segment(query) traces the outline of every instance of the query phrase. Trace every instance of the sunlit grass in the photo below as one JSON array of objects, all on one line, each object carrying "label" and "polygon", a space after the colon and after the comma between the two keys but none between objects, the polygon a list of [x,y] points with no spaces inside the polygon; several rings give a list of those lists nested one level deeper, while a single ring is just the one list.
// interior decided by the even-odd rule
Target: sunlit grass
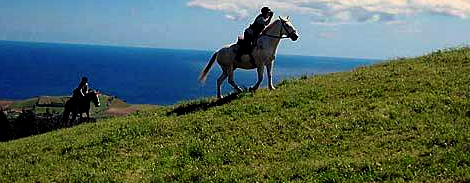
[{"label": "sunlit grass", "polygon": [[274,92],[263,88],[255,93],[244,93],[216,106],[214,98],[180,103],[175,109],[188,110],[183,113],[175,113],[173,107],[148,108],[126,117],[114,118],[0,144],[0,182],[22,181],[59,182],[67,181],[78,182],[98,182],[121,181],[126,182],[209,181],[216,182],[227,181],[322,182],[424,181],[443,182],[470,181],[470,138],[469,134],[470,108],[470,48],[461,48],[437,52],[418,58],[396,60],[368,67],[359,68],[351,72],[301,78],[281,82]]}]

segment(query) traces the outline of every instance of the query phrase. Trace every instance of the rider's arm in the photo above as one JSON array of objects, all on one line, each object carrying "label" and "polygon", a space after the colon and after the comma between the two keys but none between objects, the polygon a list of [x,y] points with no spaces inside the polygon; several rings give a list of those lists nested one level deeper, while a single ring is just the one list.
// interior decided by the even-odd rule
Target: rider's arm
[{"label": "rider's arm", "polygon": [[85,83],[84,87],[83,88],[84,92],[82,93],[87,94],[88,92],[88,87],[89,89],[88,84],[89,83]]},{"label": "rider's arm", "polygon": [[84,97],[85,95],[82,89],[80,91],[81,96]]},{"label": "rider's arm", "polygon": [[272,11],[268,19],[269,20],[267,20],[265,25],[268,25],[270,23],[273,16],[273,15]]},{"label": "rider's arm", "polygon": [[266,25],[267,23],[267,19],[265,19],[265,18],[261,16],[256,19],[256,23],[262,25]]},{"label": "rider's arm", "polygon": [[84,97],[87,91],[86,92],[87,88],[87,85],[86,84],[82,86],[79,90],[80,95],[83,97]]}]

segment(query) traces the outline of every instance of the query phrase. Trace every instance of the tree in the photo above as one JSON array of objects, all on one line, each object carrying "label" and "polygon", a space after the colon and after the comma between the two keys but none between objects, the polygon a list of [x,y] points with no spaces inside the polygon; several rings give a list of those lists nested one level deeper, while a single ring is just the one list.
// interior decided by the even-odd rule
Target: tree
[{"label": "tree", "polygon": [[0,111],[0,141],[7,141],[13,138],[11,125],[9,120],[8,119],[6,115],[3,111]]},{"label": "tree", "polygon": [[34,112],[30,110],[24,110],[17,118],[14,125],[15,131],[15,137],[17,138],[26,137],[32,135],[39,134],[36,120],[36,116]]}]

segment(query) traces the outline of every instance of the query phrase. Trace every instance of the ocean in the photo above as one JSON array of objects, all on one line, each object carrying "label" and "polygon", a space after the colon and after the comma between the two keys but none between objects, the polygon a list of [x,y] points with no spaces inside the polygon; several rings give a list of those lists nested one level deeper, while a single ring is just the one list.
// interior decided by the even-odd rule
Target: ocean
[{"label": "ocean", "polygon": [[[0,41],[0,98],[15,100],[25,99],[37,96],[58,96],[71,95],[72,91],[78,84],[82,76],[88,77],[90,87],[108,95],[116,96],[132,104],[146,104],[169,105],[185,100],[189,100],[203,97],[216,96],[216,80],[221,72],[219,67],[216,63],[210,72],[205,86],[198,83],[199,73],[207,63],[212,55],[212,51],[177,50],[171,49],[125,47],[86,45]],[[274,82],[277,83],[282,80],[307,75],[312,75],[348,71],[360,66],[370,65],[380,60],[344,58],[284,55],[277,55],[274,67]],[[256,70],[239,70],[235,70],[235,80],[241,87],[248,87],[254,84],[257,80]],[[225,95],[233,91],[226,81],[223,88]],[[261,86],[266,87],[267,79],[266,74]]]}]

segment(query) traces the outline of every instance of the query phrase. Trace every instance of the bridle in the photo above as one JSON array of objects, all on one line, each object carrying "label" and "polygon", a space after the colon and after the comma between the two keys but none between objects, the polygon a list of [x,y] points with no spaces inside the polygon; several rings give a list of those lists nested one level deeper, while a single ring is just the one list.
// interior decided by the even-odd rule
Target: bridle
[{"label": "bridle", "polygon": [[[279,32],[279,36],[276,36],[270,35],[263,31],[262,35],[264,35],[268,37],[275,38],[283,39],[286,38],[291,38],[293,34],[297,33],[296,32],[294,29],[293,31],[289,33],[286,27],[286,22],[288,21],[285,21],[281,19],[280,19],[282,27]],[[288,33],[287,35],[283,35],[282,32],[282,30],[286,30],[287,34]]]}]

